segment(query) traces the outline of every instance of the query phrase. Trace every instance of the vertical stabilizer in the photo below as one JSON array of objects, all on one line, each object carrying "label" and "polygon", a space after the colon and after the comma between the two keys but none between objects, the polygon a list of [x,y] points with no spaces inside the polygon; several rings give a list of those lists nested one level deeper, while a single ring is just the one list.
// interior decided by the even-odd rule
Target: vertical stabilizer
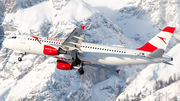
[{"label": "vertical stabilizer", "polygon": [[151,52],[155,51],[157,49],[163,49],[163,53],[164,53],[166,48],[175,29],[175,27],[167,27],[165,28],[159,33],[148,42],[143,46],[142,47],[137,49],[138,50],[146,51]]}]

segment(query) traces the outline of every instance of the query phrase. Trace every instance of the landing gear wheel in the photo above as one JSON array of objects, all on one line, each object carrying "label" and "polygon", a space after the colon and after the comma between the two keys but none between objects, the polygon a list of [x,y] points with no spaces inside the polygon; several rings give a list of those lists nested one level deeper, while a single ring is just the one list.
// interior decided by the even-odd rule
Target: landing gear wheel
[{"label": "landing gear wheel", "polygon": [[18,57],[18,61],[22,61],[22,58],[20,57]]},{"label": "landing gear wheel", "polygon": [[82,66],[80,69],[78,69],[79,74],[82,75],[84,74],[84,71]]}]

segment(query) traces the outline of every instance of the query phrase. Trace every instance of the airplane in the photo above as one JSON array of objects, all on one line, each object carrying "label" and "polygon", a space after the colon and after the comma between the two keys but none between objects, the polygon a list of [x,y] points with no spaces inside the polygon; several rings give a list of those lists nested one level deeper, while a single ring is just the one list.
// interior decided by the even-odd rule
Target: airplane
[{"label": "airplane", "polygon": [[[52,38],[45,37],[41,37],[29,35],[16,35],[9,38],[6,38],[3,43],[3,46],[14,51],[15,54],[19,54],[18,61],[22,61],[22,57],[27,53],[53,56],[57,58],[56,68],[62,70],[68,70],[77,69],[80,75],[84,74],[84,70],[83,67],[84,65],[88,65],[100,68],[108,69],[111,70],[111,69],[102,66],[102,64],[107,65],[119,66],[120,65],[135,65],[144,64],[159,63],[161,62],[172,65],[168,62],[173,60],[173,58],[168,56],[163,55],[172,35],[175,30],[175,27],[170,27],[168,26],[161,31],[142,47],[135,49],[130,49],[122,47],[116,47],[112,46],[100,45],[91,43],[81,42],[83,41],[83,37],[82,33],[86,26],[81,26],[83,27],[78,27],[74,29],[70,35],[64,40]],[[117,74],[121,70],[116,70]]]}]

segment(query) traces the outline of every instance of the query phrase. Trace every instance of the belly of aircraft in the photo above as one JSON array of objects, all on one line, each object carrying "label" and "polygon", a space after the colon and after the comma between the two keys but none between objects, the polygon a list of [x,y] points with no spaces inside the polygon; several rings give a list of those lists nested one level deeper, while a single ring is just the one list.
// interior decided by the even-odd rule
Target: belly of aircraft
[{"label": "belly of aircraft", "polygon": [[140,57],[132,58],[131,55],[121,54],[109,54],[105,53],[107,54],[100,53],[98,54],[96,53],[92,54],[94,53],[90,53],[98,59],[97,62],[98,63],[108,65],[117,65],[115,66],[121,65],[140,64],[145,64],[152,63],[152,61],[144,57]]}]

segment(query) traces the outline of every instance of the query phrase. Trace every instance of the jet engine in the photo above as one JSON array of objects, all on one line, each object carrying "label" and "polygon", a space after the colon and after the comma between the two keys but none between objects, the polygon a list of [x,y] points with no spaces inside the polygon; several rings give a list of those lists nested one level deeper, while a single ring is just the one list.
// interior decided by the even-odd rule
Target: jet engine
[{"label": "jet engine", "polygon": [[66,70],[72,70],[71,64],[68,63],[60,60],[57,60],[57,69]]},{"label": "jet engine", "polygon": [[43,50],[44,54],[49,55],[53,55],[66,54],[68,52],[64,50],[60,47],[57,47],[49,45],[44,45],[44,49]]},{"label": "jet engine", "polygon": [[73,66],[73,63],[72,65],[68,63],[61,60],[57,60],[57,69],[63,70],[67,70],[78,69],[78,71],[80,75],[84,74],[83,66],[77,67],[79,66]]}]

